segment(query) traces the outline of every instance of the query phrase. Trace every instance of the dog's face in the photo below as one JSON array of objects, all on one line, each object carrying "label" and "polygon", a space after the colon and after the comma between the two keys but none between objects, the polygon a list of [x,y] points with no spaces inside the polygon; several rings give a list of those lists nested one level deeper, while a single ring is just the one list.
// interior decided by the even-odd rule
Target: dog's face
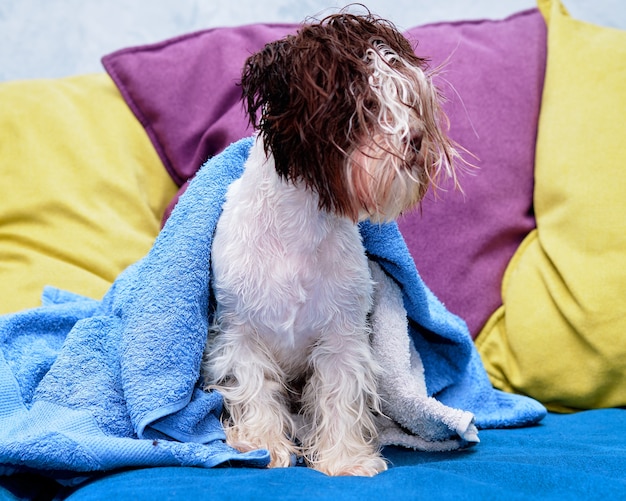
[{"label": "dog's face", "polygon": [[264,49],[248,59],[244,68],[241,85],[251,123],[260,129],[266,151],[273,155],[278,175],[292,182],[301,183],[318,194],[320,208],[357,221],[369,218],[374,221],[389,221],[420,202],[431,184],[436,185],[441,176],[451,177],[456,185],[456,175],[451,162],[458,154],[443,128],[448,123],[440,107],[440,96],[427,73],[425,60],[416,56],[409,42],[389,23],[369,15],[363,16],[342,13],[327,17],[320,22],[303,26],[297,34],[266,45]]}]

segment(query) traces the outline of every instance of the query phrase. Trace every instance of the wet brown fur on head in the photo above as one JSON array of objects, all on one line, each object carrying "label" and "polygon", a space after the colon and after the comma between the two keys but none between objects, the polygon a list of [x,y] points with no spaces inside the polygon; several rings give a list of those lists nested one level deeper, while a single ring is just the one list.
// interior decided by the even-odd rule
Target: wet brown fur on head
[{"label": "wet brown fur on head", "polygon": [[246,61],[241,82],[242,91],[250,122],[262,132],[265,150],[273,155],[277,171],[280,176],[293,182],[302,182],[319,195],[319,208],[354,218],[354,208],[348,196],[344,163],[350,152],[372,134],[378,117],[377,102],[368,80],[371,72],[365,57],[367,50],[377,43],[386,45],[411,65],[425,67],[425,60],[416,56],[410,43],[388,22],[369,15],[357,15],[341,13],[326,17],[320,22],[303,26],[296,34],[268,44]]}]

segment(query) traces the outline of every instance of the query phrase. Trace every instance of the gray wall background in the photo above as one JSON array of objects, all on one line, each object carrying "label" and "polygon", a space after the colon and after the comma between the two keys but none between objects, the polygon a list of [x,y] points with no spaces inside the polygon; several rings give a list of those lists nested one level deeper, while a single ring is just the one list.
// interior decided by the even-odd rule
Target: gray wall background
[{"label": "gray wall background", "polygon": [[[99,59],[105,54],[124,47],[154,42],[188,32],[211,27],[263,22],[299,22],[310,16],[316,16],[335,11],[350,2],[325,0],[57,0],[0,0],[0,81],[29,78],[56,77],[103,71]],[[467,19],[498,19],[520,10],[535,7],[535,0],[363,0],[371,11],[390,20],[401,28],[439,21]],[[573,17],[598,24],[626,29],[626,2],[622,0],[563,0]]]}]

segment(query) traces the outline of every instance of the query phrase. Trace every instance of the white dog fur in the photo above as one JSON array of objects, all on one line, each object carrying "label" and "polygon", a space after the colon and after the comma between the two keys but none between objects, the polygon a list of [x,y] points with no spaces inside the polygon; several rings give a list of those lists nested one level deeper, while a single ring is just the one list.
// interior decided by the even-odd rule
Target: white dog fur
[{"label": "white dog fur", "polygon": [[[349,199],[348,209],[335,210],[335,204],[321,199],[326,180],[312,186],[305,174],[283,174],[274,158],[279,146],[268,144],[268,132],[261,127],[241,177],[230,186],[213,241],[212,258],[213,290],[217,305],[214,324],[207,343],[203,368],[207,388],[219,390],[224,397],[227,413],[225,424],[229,443],[240,450],[268,448],[272,466],[290,466],[295,455],[303,455],[310,466],[331,475],[373,475],[387,468],[379,452],[376,420],[382,411],[378,381],[381,371],[372,351],[370,316],[375,286],[356,222],[361,220],[390,221],[419,202],[430,185],[443,175],[457,180],[451,161],[458,154],[440,127],[439,95],[421,65],[399,53],[384,35],[400,36],[386,23],[381,33],[366,42],[367,48],[361,55],[371,101],[368,110],[349,110],[345,126],[351,142],[342,162],[346,191],[336,196]],[[277,105],[263,103],[261,124],[271,115]],[[344,28],[361,23],[361,18],[338,19]],[[316,27],[330,30],[334,21],[321,23]],[[368,16],[363,22],[378,23]],[[280,154],[289,159],[289,150]]]}]

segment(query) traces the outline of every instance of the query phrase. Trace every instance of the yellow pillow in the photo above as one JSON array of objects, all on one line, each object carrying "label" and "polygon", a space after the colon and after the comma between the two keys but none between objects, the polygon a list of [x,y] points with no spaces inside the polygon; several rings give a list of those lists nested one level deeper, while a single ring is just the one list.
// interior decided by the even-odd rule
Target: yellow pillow
[{"label": "yellow pillow", "polygon": [[478,337],[478,347],[494,385],[505,390],[534,396],[553,410],[561,411],[626,405],[626,32],[597,26],[571,19],[558,0],[540,0],[539,5],[548,23],[548,62],[537,141],[534,202],[538,229],[528,237],[510,263],[503,282],[503,306],[492,317]]},{"label": "yellow pillow", "polygon": [[1,182],[0,213],[0,314],[39,305],[43,285],[51,285],[99,299],[121,271],[148,251],[159,229],[161,214],[176,190],[143,129],[128,108],[108,75],[103,73],[62,79],[21,81],[0,83],[0,176]]}]

